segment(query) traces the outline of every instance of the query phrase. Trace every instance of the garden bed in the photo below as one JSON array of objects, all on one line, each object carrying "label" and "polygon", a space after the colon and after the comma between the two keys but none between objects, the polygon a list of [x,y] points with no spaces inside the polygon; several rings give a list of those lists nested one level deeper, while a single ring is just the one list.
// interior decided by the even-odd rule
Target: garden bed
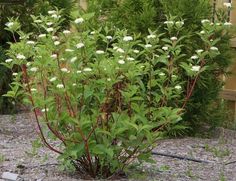
[{"label": "garden bed", "polygon": [[[217,130],[217,135],[221,132],[220,137],[209,139],[195,138],[173,139],[165,140],[159,142],[157,148],[153,151],[155,152],[188,158],[192,158],[203,161],[207,161],[209,163],[192,161],[185,159],[173,158],[165,156],[153,156],[156,162],[155,164],[147,164],[135,172],[133,170],[129,177],[134,180],[156,180],[210,180],[235,180],[236,176],[236,148],[235,132],[228,130]],[[24,113],[14,116],[4,115],[0,116],[0,176],[4,172],[18,173],[24,180],[49,180],[47,181],[60,180],[79,180],[79,176],[75,174],[62,172],[59,170],[56,155],[46,148],[40,148],[37,156],[32,148],[31,143],[38,137],[34,131],[34,116],[28,113]]]}]

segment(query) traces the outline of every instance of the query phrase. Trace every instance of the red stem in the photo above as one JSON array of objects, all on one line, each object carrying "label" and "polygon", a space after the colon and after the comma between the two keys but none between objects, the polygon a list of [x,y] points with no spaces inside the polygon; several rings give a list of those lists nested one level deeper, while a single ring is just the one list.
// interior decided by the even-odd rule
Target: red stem
[{"label": "red stem", "polygon": [[22,66],[23,78],[24,80],[27,85],[28,93],[30,94],[29,97],[30,100],[33,107],[33,109],[36,120],[37,125],[40,132],[40,136],[42,140],[45,145],[46,146],[51,150],[59,154],[63,154],[62,152],[52,147],[47,141],[44,135],[41,127],[39,121],[36,110],[34,102],[32,97],[32,93],[30,88],[29,81],[27,73],[27,69],[25,64],[23,65]]}]

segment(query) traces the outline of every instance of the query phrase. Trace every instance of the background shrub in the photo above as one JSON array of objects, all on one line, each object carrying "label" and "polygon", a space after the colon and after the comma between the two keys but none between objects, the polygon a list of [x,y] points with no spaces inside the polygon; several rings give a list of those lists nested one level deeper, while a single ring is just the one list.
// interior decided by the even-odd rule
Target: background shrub
[{"label": "background shrub", "polygon": [[[95,0],[90,0],[88,11],[92,11],[95,9],[99,16],[105,16],[107,20],[102,22],[114,25],[119,28],[126,28],[128,31],[133,32],[141,33],[141,36],[145,36],[149,33],[147,27],[153,30],[159,27],[162,32],[166,32],[162,25],[166,21],[168,17],[178,17],[184,20],[186,27],[183,31],[180,32],[180,35],[190,37],[183,41],[185,41],[186,46],[184,51],[186,55],[191,56],[191,53],[201,44],[201,40],[195,31],[201,31],[201,20],[206,19],[217,22],[228,22],[228,9],[224,7],[218,10],[213,11],[212,1],[201,0],[197,1],[193,0],[175,0],[171,1],[159,0],[146,1],[142,0],[132,0],[116,1],[112,3],[108,3],[108,1],[103,1],[99,3]],[[218,39],[216,45],[221,53],[213,59],[211,66],[211,70],[204,72],[197,84],[190,101],[186,107],[186,114],[184,115],[183,124],[190,127],[191,129],[189,133],[193,133],[206,123],[211,127],[215,127],[216,120],[220,121],[218,114],[212,114],[212,105],[217,104],[219,92],[224,84],[220,76],[228,74],[227,69],[232,64],[232,50],[230,47],[230,40],[233,35],[233,31],[229,31],[226,33],[223,31],[217,31],[207,37],[209,41]],[[219,112],[220,108],[214,111]],[[220,112],[224,115],[224,110]],[[224,122],[223,118],[220,122]]]}]

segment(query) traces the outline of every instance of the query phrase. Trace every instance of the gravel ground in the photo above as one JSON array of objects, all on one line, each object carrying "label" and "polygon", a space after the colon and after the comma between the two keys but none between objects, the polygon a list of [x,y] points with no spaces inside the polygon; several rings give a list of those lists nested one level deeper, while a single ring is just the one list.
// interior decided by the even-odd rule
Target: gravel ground
[{"label": "gravel ground", "polygon": [[[152,156],[156,162],[155,164],[146,164],[136,172],[129,173],[131,180],[152,180],[175,181],[208,180],[207,181],[236,181],[236,132],[222,129],[217,131],[217,138],[208,139],[196,138],[170,139],[159,142],[157,147],[154,151],[159,153],[163,153],[201,160],[207,161],[210,163],[201,163],[180,159],[163,156]],[[34,131],[34,119],[33,114],[25,113],[13,116],[5,115],[0,115],[0,180],[3,172],[7,172],[18,173],[26,181],[36,180],[41,181],[69,181],[80,180],[78,176],[70,173],[62,172],[59,170],[56,157],[57,156],[46,148],[40,148],[37,155],[34,154],[34,150],[32,150],[31,144],[37,137]]]}]

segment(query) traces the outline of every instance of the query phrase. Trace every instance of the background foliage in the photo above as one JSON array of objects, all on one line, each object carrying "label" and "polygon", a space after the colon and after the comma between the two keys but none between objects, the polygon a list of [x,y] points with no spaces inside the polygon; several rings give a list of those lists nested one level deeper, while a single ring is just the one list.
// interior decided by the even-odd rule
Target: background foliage
[{"label": "background foliage", "polygon": [[[1,1],[0,6],[0,27],[4,27],[7,22],[9,17],[18,17],[19,21],[22,25],[23,30],[27,32],[34,30],[34,28],[31,24],[32,20],[30,14],[38,15],[41,14],[46,14],[48,10],[49,10],[55,7],[61,9],[63,8],[64,10],[62,15],[68,19],[70,19],[70,13],[75,6],[75,0],[56,0],[58,1],[50,0],[45,1],[43,0],[24,0],[20,1],[11,1],[7,1],[5,2]],[[7,98],[1,96],[9,90],[9,85],[12,80],[11,73],[4,66],[0,65],[0,78],[1,76],[0,83],[0,113],[11,113],[17,111],[15,104],[12,104],[12,99]],[[13,42],[13,36],[3,28],[0,28],[0,63],[5,61],[6,58],[5,53],[9,46],[7,42]],[[67,26],[68,24],[66,21],[63,26]]]},{"label": "background foliage", "polygon": [[[162,0],[152,0],[148,1],[142,0],[108,1],[106,0],[101,1],[93,0],[89,1],[88,11],[96,11],[98,16],[105,17],[106,21],[102,22],[114,25],[119,28],[126,28],[130,32],[135,32],[140,33],[145,37],[148,33],[147,27],[153,30],[159,28],[160,30],[163,22],[167,20],[167,17],[178,17],[184,20],[186,27],[180,35],[183,35],[191,37],[185,42],[186,46],[185,53],[188,54],[194,50],[199,44],[201,40],[193,33],[201,29],[201,20],[206,19],[217,21],[228,22],[227,11],[225,7],[214,12],[211,1],[201,0],[174,0],[170,1]],[[183,124],[188,125],[191,129],[190,133],[194,133],[201,125],[205,125],[207,124],[213,127],[221,125],[225,117],[223,117],[225,111],[220,109],[222,104],[218,97],[219,92],[222,88],[224,82],[220,79],[220,75],[228,74],[227,69],[232,64],[232,50],[229,44],[232,37],[232,32],[226,34],[218,31],[218,33],[209,38],[209,40],[219,36],[221,38],[216,45],[218,47],[221,54],[214,58],[214,62],[212,65],[212,70],[204,73],[197,85],[197,87],[190,101],[186,107],[186,115],[185,113]],[[221,118],[219,118],[219,113],[220,111]],[[218,106],[212,106],[214,105],[220,105]]]}]

